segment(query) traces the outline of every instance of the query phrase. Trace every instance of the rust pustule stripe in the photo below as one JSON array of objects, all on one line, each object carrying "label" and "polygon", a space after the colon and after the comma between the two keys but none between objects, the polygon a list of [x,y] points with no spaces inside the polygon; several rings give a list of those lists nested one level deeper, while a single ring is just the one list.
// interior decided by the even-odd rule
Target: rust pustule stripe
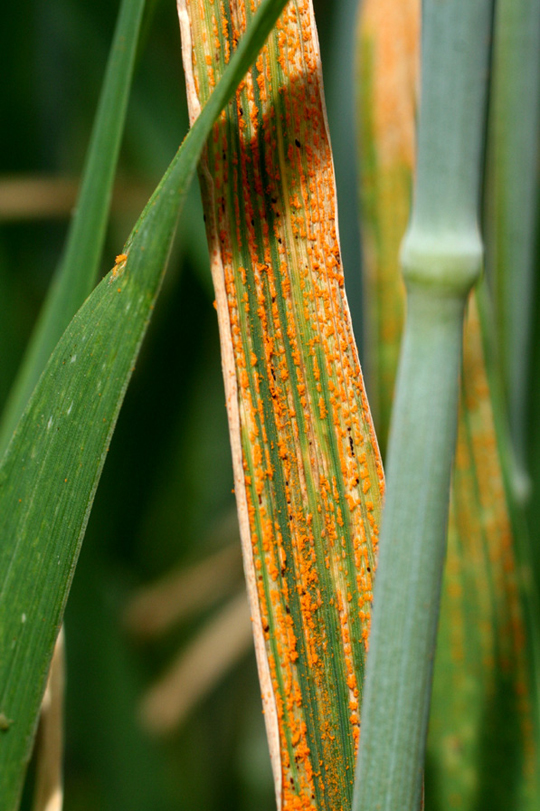
[{"label": "rust pustule stripe", "polygon": [[[238,507],[259,668],[279,805],[287,811],[350,808],[359,722],[362,677],[368,635],[383,485],[383,473],[366,398],[345,295],[337,228],[334,176],[323,101],[319,50],[311,2],[290,2],[262,53],[213,131],[200,171],[216,295]],[[180,3],[188,93],[192,119],[207,99],[258,3],[206,1]]]}]

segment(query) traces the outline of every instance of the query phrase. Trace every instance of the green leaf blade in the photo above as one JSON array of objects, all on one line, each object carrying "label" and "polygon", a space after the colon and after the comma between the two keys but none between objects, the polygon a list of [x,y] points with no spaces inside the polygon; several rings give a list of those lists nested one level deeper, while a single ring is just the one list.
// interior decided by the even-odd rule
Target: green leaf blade
[{"label": "green leaf blade", "polygon": [[112,271],[77,313],[53,354],[6,453],[0,472],[0,534],[5,541],[0,548],[0,568],[3,573],[0,595],[1,707],[13,723],[0,740],[0,755],[2,796],[10,796],[21,778],[21,764],[28,755],[47,671],[48,658],[58,631],[79,550],[112,433],[157,292],[176,215],[173,202],[174,217],[163,237],[165,248],[156,254],[156,263],[146,261],[145,228],[134,239],[126,267],[114,277]]},{"label": "green leaf blade", "polygon": [[96,288],[69,325],[53,353],[11,440],[0,468],[0,718],[5,720],[0,730],[0,793],[4,809],[15,810],[35,729],[49,663],[88,518],[114,426],[159,289],[173,237],[179,210],[214,120],[263,43],[282,8],[285,0],[267,0],[232,58],[227,74],[195,123],[135,227],[124,249],[127,259],[118,264]]}]

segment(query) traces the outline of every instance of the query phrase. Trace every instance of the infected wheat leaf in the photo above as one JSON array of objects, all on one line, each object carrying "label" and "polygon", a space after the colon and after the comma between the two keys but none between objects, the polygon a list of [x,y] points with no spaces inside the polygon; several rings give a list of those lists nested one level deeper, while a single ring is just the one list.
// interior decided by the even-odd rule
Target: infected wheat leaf
[{"label": "infected wheat leaf", "polygon": [[[311,2],[300,0],[287,6],[272,36],[212,133],[200,171],[216,295],[241,534],[263,698],[279,807],[286,809],[347,809],[351,801],[364,662],[367,644],[383,482],[382,470],[367,404],[344,291],[337,230],[333,168],[323,104],[319,50]],[[257,4],[180,0],[179,8],[190,113],[194,119],[208,96]]]}]

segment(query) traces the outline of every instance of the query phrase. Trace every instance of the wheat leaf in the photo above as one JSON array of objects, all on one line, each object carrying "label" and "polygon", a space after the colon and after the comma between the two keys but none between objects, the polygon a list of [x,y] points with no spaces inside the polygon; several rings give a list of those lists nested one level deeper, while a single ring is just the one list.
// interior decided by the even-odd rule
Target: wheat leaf
[{"label": "wheat leaf", "polygon": [[[290,2],[265,48],[209,140],[200,172],[216,294],[241,533],[265,714],[279,808],[332,809],[350,807],[364,664],[382,492],[382,471],[365,395],[345,297],[337,231],[333,170],[325,118],[318,44],[311,2]],[[193,116],[205,101],[256,3],[179,3],[189,101]]]}]

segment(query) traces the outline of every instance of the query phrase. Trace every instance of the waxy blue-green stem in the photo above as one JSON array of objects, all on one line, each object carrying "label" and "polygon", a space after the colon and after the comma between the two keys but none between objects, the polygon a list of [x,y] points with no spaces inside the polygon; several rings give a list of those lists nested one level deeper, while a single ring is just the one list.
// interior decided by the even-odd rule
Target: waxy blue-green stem
[{"label": "waxy blue-green stem", "polygon": [[422,79],[415,188],[411,222],[402,247],[402,267],[407,290],[407,317],[401,352],[388,452],[386,502],[383,517],[361,720],[361,732],[352,811],[418,811],[421,799],[428,717],[446,535],[451,467],[455,448],[463,320],[468,294],[481,272],[483,253],[478,220],[492,8],[492,0],[424,0],[422,24]]}]

